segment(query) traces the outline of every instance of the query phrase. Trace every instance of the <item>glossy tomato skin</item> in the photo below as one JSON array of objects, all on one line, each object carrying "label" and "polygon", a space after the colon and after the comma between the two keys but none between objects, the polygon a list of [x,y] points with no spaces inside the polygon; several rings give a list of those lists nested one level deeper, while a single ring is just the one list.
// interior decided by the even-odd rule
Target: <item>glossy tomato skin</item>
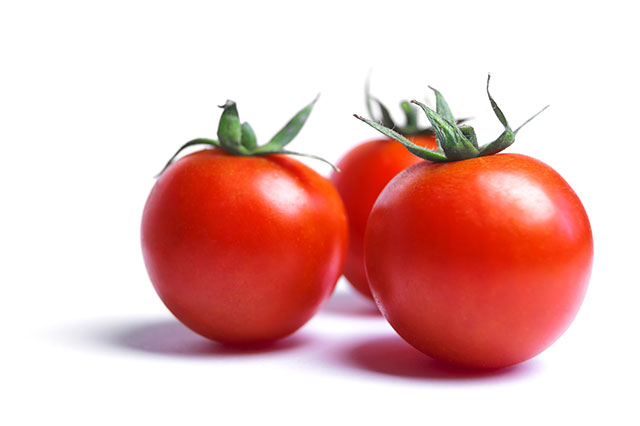
[{"label": "glossy tomato skin", "polygon": [[587,288],[593,257],[593,241],[588,217],[578,197],[558,173],[540,161],[523,155],[500,154],[486,157],[444,164],[421,163],[411,167],[394,178],[381,194],[371,212],[365,238],[366,264],[370,285],[379,308],[395,330],[409,343],[431,357],[458,366],[473,368],[498,368],[525,361],[547,348],[565,331],[577,313]]},{"label": "glossy tomato skin", "polygon": [[289,335],[309,320],[331,293],[342,270],[347,244],[347,228],[346,215],[339,196],[329,181],[298,161],[282,155],[255,157],[233,156],[217,149],[196,152],[177,161],[159,177],[147,201],[143,214],[141,235],[144,260],[151,280],[159,296],[171,312],[188,327],[209,339],[232,344],[245,344],[271,341]]},{"label": "glossy tomato skin", "polygon": [[[344,269],[344,274],[347,279],[358,292],[369,298],[373,298],[367,280],[364,264],[364,235],[368,216],[379,194],[393,177],[406,168],[416,163],[425,161],[412,154],[401,143],[386,138],[368,141],[358,145],[347,153],[338,163],[338,168],[342,171],[332,173],[330,178],[343,199],[349,222],[349,243],[347,257]],[[437,143],[433,135],[409,137],[414,143],[433,149],[437,148]]]}]

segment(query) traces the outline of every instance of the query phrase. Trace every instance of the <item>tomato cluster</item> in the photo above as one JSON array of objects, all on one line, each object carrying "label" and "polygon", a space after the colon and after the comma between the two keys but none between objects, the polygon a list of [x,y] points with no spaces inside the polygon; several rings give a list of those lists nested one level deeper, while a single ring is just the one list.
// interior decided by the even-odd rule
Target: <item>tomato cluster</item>
[{"label": "tomato cluster", "polygon": [[[213,340],[234,344],[264,342],[288,336],[309,320],[329,296],[342,273],[360,294],[373,299],[384,317],[404,340],[431,357],[447,363],[470,368],[498,368],[521,362],[543,351],[563,333],[577,313],[588,284],[593,256],[593,241],[588,217],[577,195],[559,174],[542,162],[523,155],[498,153],[513,143],[521,126],[513,130],[486,85],[491,106],[505,129],[495,141],[479,146],[473,128],[454,118],[443,96],[435,90],[437,110],[412,100],[426,115],[433,127],[418,129],[415,109],[407,101],[401,104],[406,114],[406,125],[396,125],[384,105],[367,93],[367,104],[372,119],[357,117],[387,136],[358,145],[344,156],[329,180],[286,154],[314,156],[288,151],[285,147],[301,129],[314,103],[302,110],[265,145],[258,145],[250,125],[240,122],[234,102],[226,102],[218,130],[218,140],[197,139],[184,145],[165,167],[148,198],[142,218],[142,244],[145,263],[155,289],[170,311],[192,330]],[[180,150],[192,145],[205,145],[209,147],[174,161]],[[376,118],[371,110],[376,102],[383,116]]]}]

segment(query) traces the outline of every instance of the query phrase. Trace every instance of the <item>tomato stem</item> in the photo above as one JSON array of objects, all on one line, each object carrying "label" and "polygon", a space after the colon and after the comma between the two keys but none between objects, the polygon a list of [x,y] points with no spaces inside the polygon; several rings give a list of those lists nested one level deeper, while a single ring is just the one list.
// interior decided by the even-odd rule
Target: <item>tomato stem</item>
[{"label": "tomato stem", "polygon": [[[436,111],[415,99],[410,102],[419,106],[426,115],[432,126],[431,131],[435,133],[438,144],[438,150],[433,150],[420,147],[414,144],[407,139],[400,129],[385,124],[386,118],[382,118],[381,122],[365,119],[357,115],[355,117],[366,123],[383,134],[400,142],[412,153],[426,160],[437,162],[448,162],[457,161],[495,154],[505,149],[514,143],[517,132],[546,109],[548,105],[527,120],[513,132],[504,114],[491,95],[489,89],[490,75],[489,73],[486,88],[490,103],[496,116],[503,126],[504,130],[497,139],[482,146],[478,145],[475,130],[469,125],[461,125],[461,120],[456,121],[443,95],[433,87],[429,86],[436,96]],[[370,103],[372,99],[378,102],[375,98],[370,98],[368,94],[368,81],[367,83],[367,105],[371,114]],[[403,105],[403,109],[407,108]]]},{"label": "tomato stem", "polygon": [[236,102],[229,100],[219,107],[223,109],[217,131],[218,140],[201,138],[190,141],[181,146],[169,160],[163,169],[156,177],[160,176],[173,162],[184,149],[196,145],[204,145],[222,149],[233,155],[246,156],[262,156],[274,154],[283,154],[301,156],[318,160],[330,165],[335,171],[339,172],[338,168],[327,160],[315,155],[286,150],[285,148],[297,135],[304,125],[320,95],[296,114],[286,123],[284,127],[265,144],[261,146],[257,144],[255,133],[247,122],[240,123]]},{"label": "tomato stem", "polygon": [[[365,82],[365,103],[370,120],[379,123],[386,127],[394,130],[398,133],[403,136],[432,135],[436,133],[436,129],[432,127],[419,127],[417,109],[411,105],[411,103],[405,100],[400,102],[400,106],[405,116],[405,126],[401,125],[395,122],[390,113],[388,108],[377,98],[371,95],[370,90],[370,78],[368,76]],[[452,122],[459,124],[468,121],[468,117],[456,120],[451,116]],[[379,115],[374,113],[373,104],[376,104],[379,111]]]}]

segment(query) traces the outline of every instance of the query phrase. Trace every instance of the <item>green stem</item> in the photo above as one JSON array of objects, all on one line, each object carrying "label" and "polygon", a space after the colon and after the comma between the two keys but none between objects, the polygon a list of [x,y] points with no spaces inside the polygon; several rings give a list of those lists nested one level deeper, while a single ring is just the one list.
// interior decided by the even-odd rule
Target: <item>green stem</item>
[{"label": "green stem", "polygon": [[266,144],[259,146],[251,126],[246,122],[241,124],[235,102],[228,100],[224,105],[220,106],[223,110],[218,127],[218,137],[219,141],[201,138],[190,141],[181,146],[166,164],[162,170],[156,177],[160,176],[173,162],[185,148],[196,145],[207,145],[222,149],[233,155],[244,156],[261,156],[273,154],[285,154],[302,156],[319,160],[331,166],[336,171],[340,170],[328,161],[315,155],[296,152],[284,149],[295,137],[301,130],[308,118],[318,98],[318,95],[312,102],[301,110]]},{"label": "green stem", "polygon": [[[430,86],[436,96],[436,111],[415,100],[410,101],[419,106],[432,124],[432,130],[435,134],[439,149],[436,151],[420,147],[414,144],[406,138],[401,130],[375,121],[365,119],[357,115],[355,117],[366,123],[383,134],[400,142],[412,153],[426,160],[437,162],[448,162],[457,161],[495,154],[505,149],[514,143],[516,135],[521,128],[532,120],[549,106],[545,107],[526,121],[513,132],[506,118],[489,91],[490,75],[488,75],[486,89],[491,106],[496,116],[505,129],[496,140],[479,147],[474,129],[467,125],[459,125],[465,120],[455,120],[447,103],[442,94],[437,90]],[[408,115],[407,124],[414,124],[413,118]],[[407,106],[403,103],[402,107],[407,113]]]}]

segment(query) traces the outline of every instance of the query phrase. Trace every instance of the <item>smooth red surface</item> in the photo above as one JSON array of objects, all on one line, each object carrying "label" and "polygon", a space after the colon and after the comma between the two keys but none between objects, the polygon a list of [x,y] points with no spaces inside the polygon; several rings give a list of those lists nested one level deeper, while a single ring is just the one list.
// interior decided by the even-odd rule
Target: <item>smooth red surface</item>
[{"label": "smooth red surface", "polygon": [[593,258],[593,239],[587,215],[578,197],[558,173],[540,161],[522,155],[499,154],[492,156],[444,164],[423,163],[412,166],[392,180],[379,197],[370,215],[365,238],[366,265],[370,285],[379,308],[395,330],[409,343],[433,358],[463,367],[482,368],[504,367],[533,357],[551,345],[568,327],[579,309],[587,287]]},{"label": "smooth red surface", "polygon": [[250,343],[270,341],[291,334],[309,320],[331,293],[342,271],[347,245],[347,220],[340,197],[329,181],[298,161],[285,156],[242,157],[229,155],[220,150],[203,150],[182,158],[165,171],[157,181],[148,199],[143,213],[141,237],[144,259],[151,280],[162,301],[179,320],[196,332],[213,340],[230,343]]},{"label": "smooth red surface", "polygon": [[[423,160],[412,154],[399,142],[388,139],[377,139],[360,144],[347,153],[338,164],[341,173],[334,172],[331,176],[331,180],[342,197],[347,213],[349,221],[349,244],[347,258],[344,269],[344,274],[348,281],[362,294],[373,299],[367,280],[364,264],[364,235],[368,216],[379,194],[393,177],[406,168]],[[438,146],[434,136],[409,137],[416,144],[434,149]]]}]

